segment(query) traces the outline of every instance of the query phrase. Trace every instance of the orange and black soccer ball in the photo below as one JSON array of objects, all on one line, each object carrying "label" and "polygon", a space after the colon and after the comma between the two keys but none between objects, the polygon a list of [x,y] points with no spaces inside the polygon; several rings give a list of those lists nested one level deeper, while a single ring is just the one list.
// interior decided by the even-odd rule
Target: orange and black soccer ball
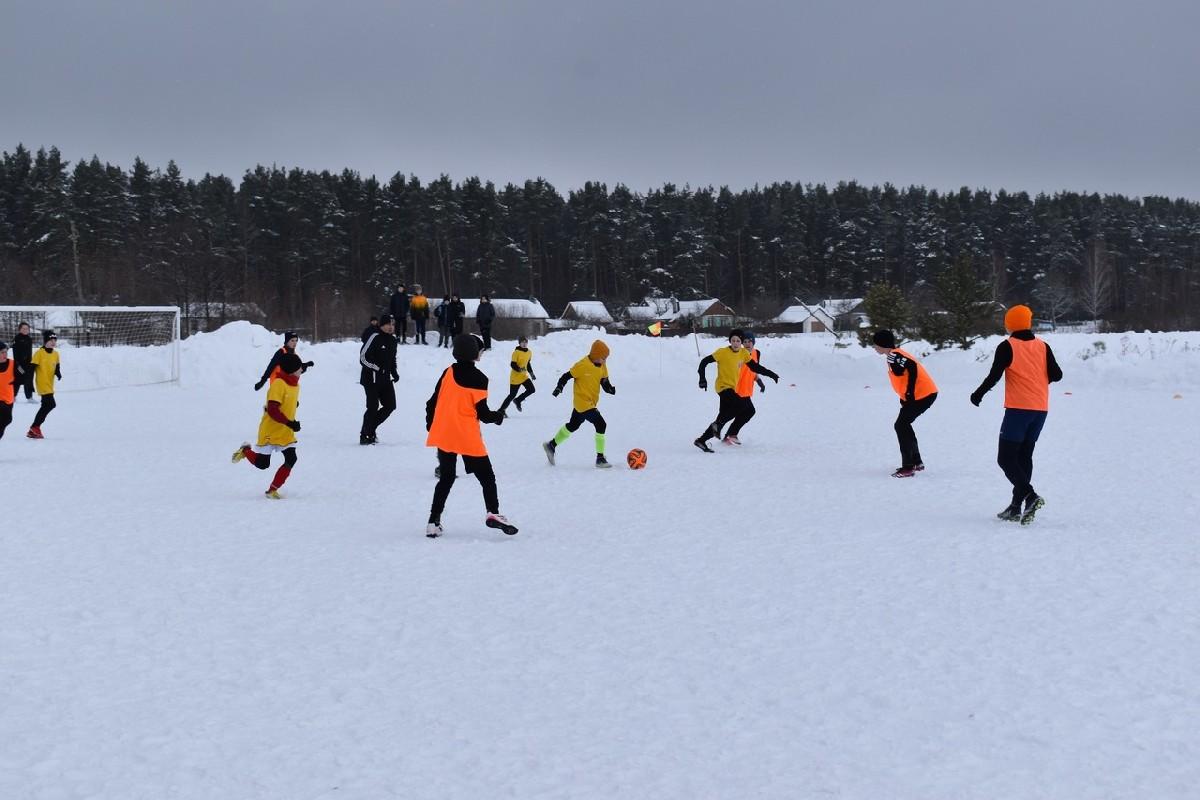
[{"label": "orange and black soccer ball", "polygon": [[635,448],[630,451],[627,455],[627,463],[630,469],[638,470],[644,468],[647,462],[647,455],[645,451],[641,449]]}]

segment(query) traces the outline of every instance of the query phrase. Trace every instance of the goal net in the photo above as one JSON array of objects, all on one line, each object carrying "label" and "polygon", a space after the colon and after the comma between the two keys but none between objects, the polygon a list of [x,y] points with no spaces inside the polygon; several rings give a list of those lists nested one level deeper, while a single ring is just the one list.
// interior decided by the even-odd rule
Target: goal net
[{"label": "goal net", "polygon": [[12,343],[22,322],[29,324],[34,349],[43,345],[45,331],[52,330],[57,337],[63,380],[54,391],[62,392],[179,382],[180,373],[180,308],[172,306],[150,307],[89,306],[0,306],[0,340],[10,342],[9,356],[13,357]]}]

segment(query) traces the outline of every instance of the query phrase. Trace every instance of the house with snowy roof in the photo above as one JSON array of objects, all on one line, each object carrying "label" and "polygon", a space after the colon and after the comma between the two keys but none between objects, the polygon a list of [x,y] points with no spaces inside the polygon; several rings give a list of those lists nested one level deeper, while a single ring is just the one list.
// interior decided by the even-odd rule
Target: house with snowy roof
[{"label": "house with snowy roof", "polygon": [[596,300],[586,300],[569,302],[560,319],[563,323],[561,327],[575,327],[604,326],[613,324],[614,320],[608,309],[602,301]]},{"label": "house with snowy roof", "polygon": [[630,306],[625,309],[622,322],[624,327],[633,330],[643,328],[655,322],[663,322],[667,329],[691,329],[693,325],[699,330],[726,328],[734,327],[736,319],[736,313],[720,300],[710,298],[694,300],[679,300],[675,298],[648,298],[643,304]]},{"label": "house with snowy roof", "polygon": [[797,331],[805,333],[816,333],[835,330],[835,317],[821,305],[812,305],[797,303],[787,307],[776,317],[767,322],[772,326],[779,326],[786,330]]},{"label": "house with snowy roof", "polygon": [[837,330],[856,330],[870,326],[870,318],[866,311],[863,298],[841,298],[837,299],[823,299],[819,305],[834,319]]},{"label": "house with snowy roof", "polygon": [[[535,299],[522,299],[490,298],[495,311],[495,317],[492,327],[492,339],[515,340],[523,335],[532,338],[544,335],[547,331],[549,316],[542,304]],[[465,308],[463,331],[470,333],[478,333],[478,326],[475,320],[481,298],[461,298]],[[440,305],[440,301],[431,302],[431,314]]]}]

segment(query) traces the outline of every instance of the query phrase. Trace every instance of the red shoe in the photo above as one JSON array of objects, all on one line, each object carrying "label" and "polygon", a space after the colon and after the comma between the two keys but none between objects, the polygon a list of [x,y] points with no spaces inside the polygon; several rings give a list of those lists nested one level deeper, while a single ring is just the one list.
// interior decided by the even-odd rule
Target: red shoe
[{"label": "red shoe", "polygon": [[30,428],[26,435],[27,435],[27,438],[34,439],[45,439],[41,431],[40,432],[40,427],[35,426]]},{"label": "red shoe", "polygon": [[913,477],[917,471],[913,468],[909,467],[901,467],[892,473],[892,477],[899,478],[906,478]]},{"label": "red shoe", "polygon": [[724,445],[731,446],[740,446],[741,444],[740,440],[736,436],[730,435],[726,435],[722,441]]}]

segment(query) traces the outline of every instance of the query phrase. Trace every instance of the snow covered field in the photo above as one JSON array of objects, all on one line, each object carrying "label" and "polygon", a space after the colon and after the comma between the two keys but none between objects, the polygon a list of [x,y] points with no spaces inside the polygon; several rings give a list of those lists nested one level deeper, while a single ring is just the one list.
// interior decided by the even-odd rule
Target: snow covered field
[{"label": "snow covered field", "polygon": [[[1196,798],[1200,782],[1200,559],[1197,552],[1200,333],[1047,336],[1064,370],[1036,456],[1034,484],[1049,503],[1028,529],[995,520],[1010,491],[994,461],[1003,388],[974,409],[966,397],[987,371],[996,337],[971,352],[943,351],[924,359],[942,393],[916,427],[928,471],[909,481],[887,477],[899,460],[891,426],[897,407],[879,355],[818,336],[763,340],[763,361],[784,378],[761,397],[740,449],[701,455],[690,443],[715,413],[716,395],[697,390],[692,339],[608,338],[616,397],[602,396],[612,461],[636,445],[650,454],[646,471],[593,469],[590,426],[567,441],[551,469],[538,446],[567,418],[570,398],[549,396],[556,376],[586,352],[591,332],[558,333],[532,343],[539,392],[501,427],[485,426],[505,512],[522,528],[515,538],[485,528],[478,484],[461,475],[449,500],[442,540],[423,537],[435,461],[424,445],[423,404],[449,354],[434,348],[400,347],[399,408],[372,449],[356,445],[361,407],[354,342],[300,348],[317,365],[302,379],[300,460],[278,503],[261,497],[272,473],[228,463],[233,447],[255,435],[264,395],[251,390],[279,337],[244,323],[184,341],[183,385],[71,392],[71,374],[112,355],[63,349],[64,386],[41,443],[22,438],[36,407],[20,401],[0,454],[8,485],[0,545],[0,798],[283,798]],[[495,406],[506,388],[509,342],[484,356]]]}]

